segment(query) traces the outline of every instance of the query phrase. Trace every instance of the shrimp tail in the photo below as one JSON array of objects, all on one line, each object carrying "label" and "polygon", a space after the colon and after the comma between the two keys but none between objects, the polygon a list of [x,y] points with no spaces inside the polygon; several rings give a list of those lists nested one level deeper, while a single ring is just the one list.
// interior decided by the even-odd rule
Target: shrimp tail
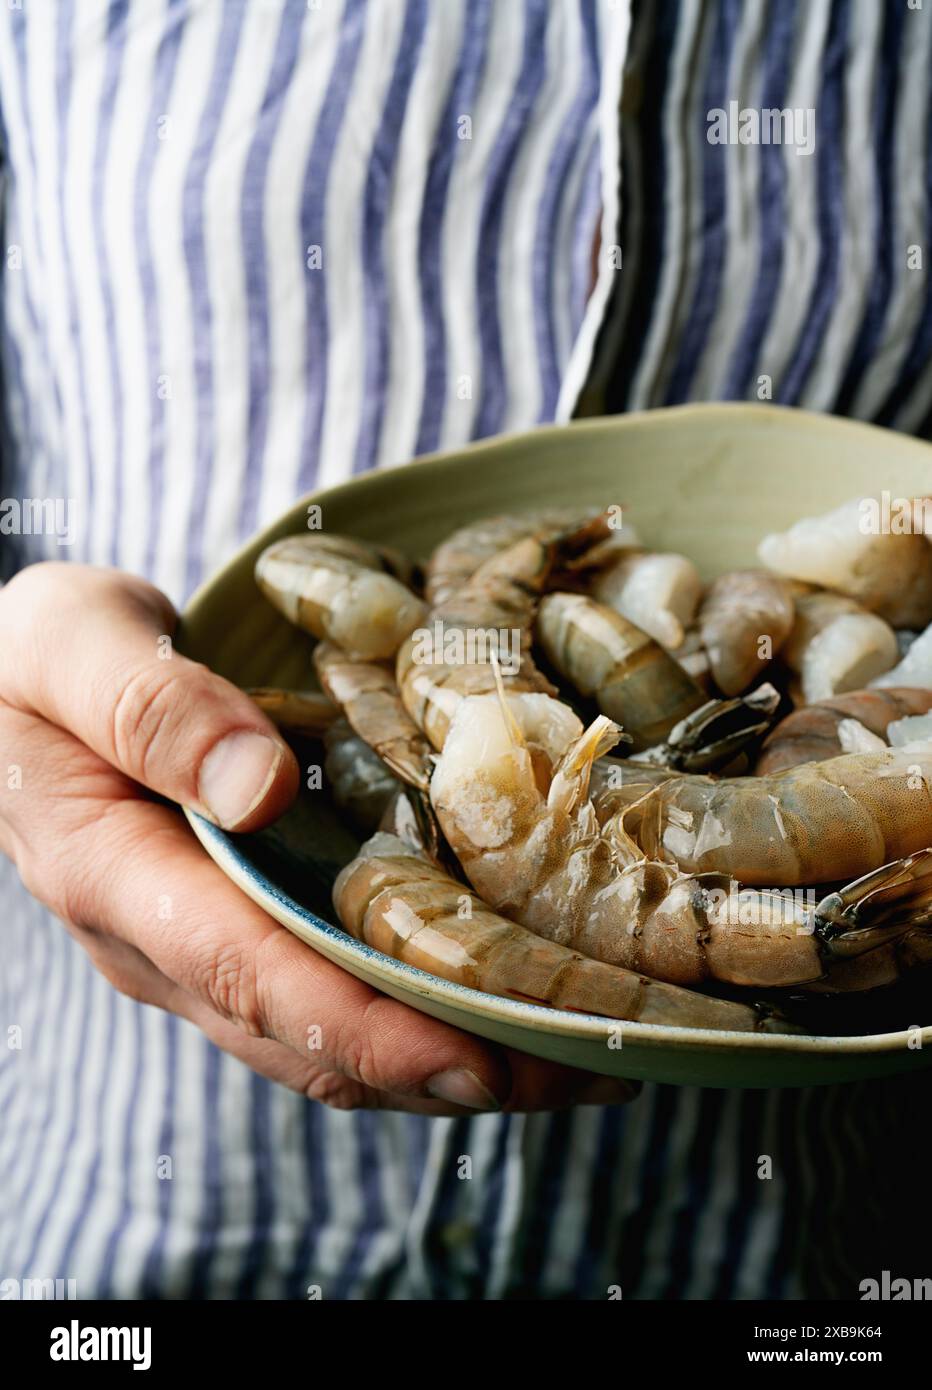
[{"label": "shrimp tail", "polygon": [[678,722],[663,742],[632,756],[631,761],[692,773],[704,773],[727,766],[742,752],[769,731],[780,702],[780,695],[773,685],[765,683],[746,696],[711,700]]},{"label": "shrimp tail", "polygon": [[815,932],[826,949],[837,955],[860,954],[870,949],[872,940],[886,939],[892,933],[932,926],[932,849],[925,849],[915,854],[886,864],[823,898],[814,912]]},{"label": "shrimp tail", "polygon": [[847,993],[893,984],[911,970],[932,963],[932,850],[927,849],[887,864],[823,898],[812,915],[812,926],[827,975],[817,984],[806,988],[812,992]]}]

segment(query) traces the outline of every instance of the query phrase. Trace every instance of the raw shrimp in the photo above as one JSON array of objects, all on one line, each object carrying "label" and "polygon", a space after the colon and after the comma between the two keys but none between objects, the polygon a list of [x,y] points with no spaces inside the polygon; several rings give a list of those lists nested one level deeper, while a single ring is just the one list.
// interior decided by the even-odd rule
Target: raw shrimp
[{"label": "raw shrimp", "polygon": [[[833,952],[812,929],[811,910],[795,895],[742,888],[726,873],[683,874],[674,864],[645,858],[626,833],[625,818],[645,800],[600,826],[588,794],[589,768],[617,738],[617,727],[602,715],[567,749],[544,785],[526,744],[536,733],[537,711],[521,696],[482,696],[465,699],[458,708],[431,783],[431,800],[444,833],[473,887],[489,906],[542,936],[596,959],[676,984],[693,985],[712,978],[736,984],[773,987],[806,984],[831,976]],[[846,960],[857,953],[857,942],[845,937]],[[682,779],[657,784],[647,799]],[[876,937],[865,938],[864,951],[878,945]]]},{"label": "raw shrimp", "polygon": [[893,859],[909,855],[932,844],[932,744],[917,749],[850,754],[761,777],[715,778],[687,775],[666,780],[625,813],[625,829],[648,857],[670,857],[686,872],[723,871],[750,885],[776,884],[787,887],[853,879]]},{"label": "raw shrimp", "polygon": [[707,702],[705,694],[663,648],[620,614],[584,595],[557,593],[542,598],[537,616],[536,635],[550,663],[582,693],[596,698],[600,709],[621,724],[637,752],[664,739],[681,719]]},{"label": "raw shrimp", "polygon": [[742,1031],[791,1031],[767,1012],[738,1003],[710,998],[589,958],[556,942],[548,941],[494,911],[464,885],[416,853],[402,838],[381,832],[367,842],[355,859],[340,872],[333,890],[334,905],[346,931],[381,952],[437,976],[488,993],[556,1008],[628,1021]]},{"label": "raw shrimp", "polygon": [[871,685],[876,688],[910,686],[916,688],[932,689],[932,625],[917,636],[896,666],[871,681]]},{"label": "raw shrimp", "polygon": [[[816,762],[859,750],[851,745],[857,732],[851,726],[854,722],[871,735],[886,742],[888,725],[905,717],[925,714],[932,709],[932,690],[905,688],[891,688],[882,690],[861,690],[810,705],[793,712],[780,722],[766,740],[754,768],[756,775],[767,775],[809,762]],[[861,740],[861,747],[867,752],[866,740]]]},{"label": "raw shrimp", "polygon": [[683,645],[687,629],[694,619],[702,593],[702,581],[695,565],[683,555],[632,549],[619,555],[617,559],[597,571],[590,585],[590,592],[595,599],[613,609],[667,649],[676,650]]},{"label": "raw shrimp", "polygon": [[591,766],[590,797],[599,823],[604,824],[624,807],[632,804],[653,787],[687,772],[705,772],[725,767],[734,768],[737,759],[744,758],[744,749],[767,729],[780,698],[773,687],[765,684],[747,697],[710,701],[675,727],[666,742],[628,759],[603,755]]},{"label": "raw shrimp", "polygon": [[274,687],[254,687],[246,691],[258,707],[280,728],[313,737],[320,737],[339,716],[339,710],[326,696],[314,691],[291,690]]},{"label": "raw shrimp", "polygon": [[[532,537],[544,538],[557,535],[584,523],[586,518],[581,516],[578,523],[568,522],[565,508],[484,517],[457,530],[436,548],[426,566],[426,597],[432,606],[443,603],[469,581],[482,564],[522,540]],[[632,528],[624,524],[613,534],[612,543],[620,547],[638,545],[637,537]]]},{"label": "raw shrimp", "polygon": [[376,753],[356,735],[346,720],[339,718],[324,733],[325,760],[324,766],[327,782],[336,805],[347,814],[362,831],[369,834],[379,826],[389,804],[398,793],[399,783]]},{"label": "raw shrimp", "polygon": [[782,655],[787,665],[800,676],[803,698],[808,703],[864,688],[872,678],[894,666],[900,656],[895,632],[881,617],[869,612],[852,599],[824,591],[811,593],[797,593],[795,597],[796,616],[792,631],[784,644]]},{"label": "raw shrimp", "polygon": [[793,628],[795,611],[791,585],[780,576],[760,570],[740,570],[723,574],[713,581],[703,601],[699,614],[699,627],[715,682],[726,695],[736,695],[756,679],[780,649]]},{"label": "raw shrimp", "polygon": [[826,514],[801,520],[784,532],[766,536],[757,550],[763,563],[781,574],[838,591],[852,597],[896,627],[920,628],[932,621],[932,546],[923,534],[885,534],[877,524],[878,499],[857,497]]},{"label": "raw shrimp", "polygon": [[690,677],[708,696],[713,697],[719,692],[712,677],[711,666],[697,623],[693,623],[686,631],[682,644],[670,654]]},{"label": "raw shrimp", "polygon": [[265,548],[260,555],[255,570],[257,584],[269,601],[293,623],[318,638],[329,638],[351,656],[367,661],[393,657],[401,643],[426,615],[426,605],[396,576],[393,554],[348,538],[315,533],[289,537]]},{"label": "raw shrimp", "polygon": [[631,757],[630,761],[636,764],[645,763],[670,769],[691,772],[707,772],[731,767],[732,771],[739,771],[733,765],[736,759],[744,758],[747,748],[770,729],[780,702],[780,694],[771,684],[765,683],[746,696],[709,700],[677,723],[663,741]]},{"label": "raw shrimp", "polygon": [[426,627],[408,637],[397,654],[396,676],[406,710],[436,749],[442,748],[451,717],[462,697],[496,689],[492,660],[497,655],[508,690],[557,694],[554,688],[533,663],[530,651],[533,623],[538,604],[557,563],[565,563],[611,536],[611,520],[603,513],[584,522],[581,527],[553,539],[530,535],[488,559],[456,593],[430,610]]},{"label": "raw shrimp", "polygon": [[[929,849],[887,864],[821,900],[814,914],[815,929],[831,948],[837,961],[830,979],[806,988],[823,992],[851,991],[891,984],[913,968],[932,965],[932,853]],[[873,933],[878,945],[868,953],[845,956],[848,943]]]},{"label": "raw shrimp", "polygon": [[404,707],[393,673],[389,667],[377,663],[353,660],[332,643],[319,641],[313,652],[314,666],[322,687],[333,702],[341,710],[352,729],[402,781],[411,786],[426,790],[431,772],[431,747]]}]

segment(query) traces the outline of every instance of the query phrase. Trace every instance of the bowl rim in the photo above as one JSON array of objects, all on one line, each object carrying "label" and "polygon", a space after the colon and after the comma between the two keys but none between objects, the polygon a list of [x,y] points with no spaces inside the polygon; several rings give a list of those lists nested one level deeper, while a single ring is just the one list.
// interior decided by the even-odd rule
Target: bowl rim
[{"label": "bowl rim", "polygon": [[[621,1026],[624,1038],[653,1050],[671,1045],[695,1051],[747,1050],[794,1055],[882,1055],[910,1047],[910,1039],[917,1036],[912,1028],[886,1033],[848,1035],[788,1034],[709,1029],[609,1019],[603,1016],[571,1012],[491,994],[437,977],[370,947],[298,903],[266,877],[237,849],[234,838],[185,805],[182,810],[202,846],[222,871],[254,901],[282,923],[324,938],[333,953],[363,963],[412,992],[495,1021],[577,1040],[603,1041]],[[650,429],[671,416],[723,421],[765,419],[775,425],[799,418],[812,428],[835,434],[870,434],[876,444],[894,437],[899,448],[926,454],[932,466],[932,444],[870,423],[772,403],[734,402],[697,402],[614,415],[592,417],[493,436],[353,477],[334,486],[318,488],[298,498],[287,510],[239,546],[233,555],[194,590],[181,613],[176,645],[183,651],[186,625],[248,558],[277,534],[286,533],[289,521],[311,504],[364,491],[391,477],[395,470],[437,472],[467,455],[523,451],[528,442],[572,431],[576,434]],[[918,1029],[921,1049],[932,1043],[932,1024]]]}]

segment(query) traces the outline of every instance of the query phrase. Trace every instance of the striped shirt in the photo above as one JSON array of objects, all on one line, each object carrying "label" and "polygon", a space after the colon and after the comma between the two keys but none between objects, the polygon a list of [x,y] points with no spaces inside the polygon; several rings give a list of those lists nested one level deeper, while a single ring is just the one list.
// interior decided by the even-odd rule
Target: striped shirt
[{"label": "striped shirt", "polygon": [[[932,403],[932,282],[927,267],[932,216],[932,10],[884,0],[317,0],[48,0],[0,11],[0,145],[3,163],[2,371],[2,497],[74,499],[74,544],[62,549],[51,534],[3,536],[3,574],[49,555],[145,573],[177,601],[304,490],[488,434],[582,414],[700,399],[772,398],[928,433]],[[118,995],[4,863],[0,1026],[21,1031],[22,1046],[0,1049],[0,1278],[76,1278],[79,1296],[304,1298],[315,1285],[325,1298],[602,1298],[856,1297],[861,1278],[924,1273],[925,1216],[892,1199],[922,1151],[922,1082],[740,1093],[647,1085],[635,1105],[552,1114],[451,1119],[328,1110],[254,1075],[184,1022]],[[815,147],[709,143],[708,114],[732,104],[815,112]]]}]

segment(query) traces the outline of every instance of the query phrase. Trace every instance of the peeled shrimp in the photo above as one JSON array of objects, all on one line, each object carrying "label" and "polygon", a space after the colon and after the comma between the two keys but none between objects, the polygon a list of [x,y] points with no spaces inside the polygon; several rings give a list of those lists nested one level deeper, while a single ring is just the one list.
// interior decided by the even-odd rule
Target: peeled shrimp
[{"label": "peeled shrimp", "polygon": [[851,746],[857,735],[855,724],[874,738],[889,742],[887,731],[889,725],[906,717],[926,714],[932,707],[932,690],[905,688],[891,688],[882,690],[861,690],[803,707],[793,712],[780,722],[765,741],[753,771],[758,775],[766,775],[803,764],[833,758],[845,752],[869,751],[862,736],[859,749]]},{"label": "peeled shrimp", "polygon": [[366,661],[392,658],[403,640],[424,618],[427,608],[396,575],[394,555],[348,538],[315,533],[288,537],[265,548],[258,558],[255,573],[258,586],[273,605],[293,623],[316,637],[330,639],[349,655]]},{"label": "peeled shrimp", "polygon": [[381,832],[372,837],[338,877],[333,890],[334,905],[345,930],[377,950],[437,976],[491,994],[604,1017],[649,1023],[742,1031],[788,1031],[764,1012],[741,1004],[706,997],[589,958],[556,942],[548,941],[494,911],[464,885],[413,851],[403,839]]},{"label": "peeled shrimp", "polygon": [[870,684],[876,688],[910,686],[917,688],[932,689],[932,625],[915,638],[898,664],[874,679]]},{"label": "peeled shrimp", "polygon": [[663,740],[681,719],[707,702],[705,694],[659,644],[615,611],[584,595],[557,593],[542,598],[537,616],[536,635],[550,663],[584,695],[596,697],[600,709],[621,724],[637,751]]},{"label": "peeled shrimp", "polygon": [[493,661],[497,656],[508,690],[554,694],[554,688],[535,666],[530,652],[534,615],[556,565],[605,540],[612,533],[607,516],[601,515],[587,520],[581,527],[558,537],[527,536],[488,559],[456,593],[431,609],[425,625],[401,644],[396,663],[396,678],[406,710],[436,749],[441,749],[453,714],[462,697],[495,689]]},{"label": "peeled shrimp", "polygon": [[353,660],[332,643],[319,641],[313,652],[314,666],[323,689],[344,715],[352,729],[405,784],[426,790],[431,770],[431,747],[405,709],[391,668],[377,663]]},{"label": "peeled shrimp", "polygon": [[736,695],[754,681],[779,651],[793,628],[795,612],[791,586],[780,576],[760,570],[741,570],[723,574],[712,583],[702,603],[699,615],[699,627],[716,684],[727,695]]},{"label": "peeled shrimp", "polygon": [[[831,978],[834,955],[811,926],[817,898],[743,888],[727,873],[683,873],[673,864],[644,856],[626,833],[625,820],[645,799],[600,826],[587,792],[591,766],[617,738],[617,728],[602,715],[569,747],[545,778],[529,752],[528,739],[536,736],[540,712],[521,696],[481,696],[465,699],[458,708],[431,783],[431,801],[445,835],[473,887],[489,906],[542,936],[596,959],[672,983],[688,986],[712,979],[743,985],[790,986]],[[846,960],[858,953],[858,942],[845,937]],[[682,779],[656,784],[651,797]],[[864,937],[864,951],[874,948],[877,939]],[[661,770],[644,769],[650,778]]]},{"label": "peeled shrimp", "polygon": [[809,703],[866,687],[872,678],[892,668],[898,660],[899,650],[894,630],[881,617],[867,611],[856,602],[841,595],[820,591],[812,593],[797,593],[795,600],[796,616],[792,631],[784,644],[782,655],[787,665],[800,676],[803,698]]},{"label": "peeled shrimp", "polygon": [[923,627],[932,620],[932,546],[923,534],[882,533],[877,525],[878,499],[856,498],[821,516],[801,520],[784,532],[766,536],[757,550],[763,563],[781,574],[841,592],[859,601],[863,606],[897,627]]},{"label": "peeled shrimp", "polygon": [[597,571],[589,589],[593,597],[617,612],[667,649],[675,650],[683,645],[687,629],[693,620],[702,594],[702,582],[696,566],[684,556],[673,553],[652,552],[632,549],[619,555],[614,561]]}]

